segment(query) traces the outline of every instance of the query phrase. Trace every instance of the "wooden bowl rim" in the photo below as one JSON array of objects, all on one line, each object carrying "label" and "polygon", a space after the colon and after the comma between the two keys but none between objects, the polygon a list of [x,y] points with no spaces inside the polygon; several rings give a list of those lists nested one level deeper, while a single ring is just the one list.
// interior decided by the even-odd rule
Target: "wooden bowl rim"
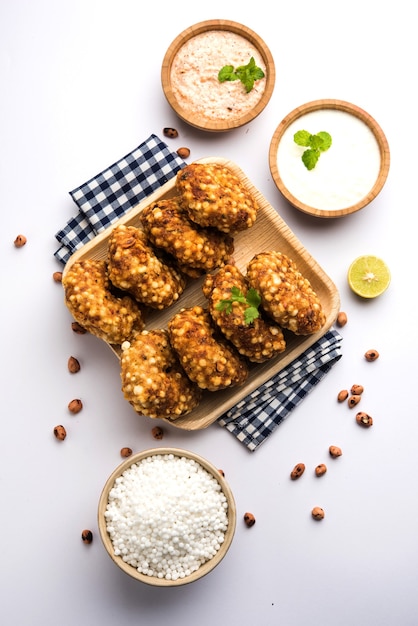
[{"label": "wooden bowl rim", "polygon": [[[336,99],[321,99],[308,102],[292,110],[280,123],[276,129],[271,140],[269,151],[269,165],[271,173],[276,185],[281,193],[294,207],[307,214],[325,218],[341,217],[358,211],[368,205],[381,191],[388,176],[390,165],[390,152],[388,142],[384,133],[377,121],[368,113],[358,106],[347,101]],[[339,210],[331,211],[318,209],[305,204],[296,198],[285,186],[278,170],[277,161],[277,152],[280,141],[286,129],[298,118],[308,113],[323,109],[341,110],[356,116],[366,124],[374,134],[379,147],[381,161],[379,174],[373,186],[363,199],[355,204]]]},{"label": "wooden bowl rim", "polygon": [[[207,20],[194,24],[183,31],[175,38],[166,51],[162,64],[161,75],[161,80],[163,91],[168,102],[177,115],[185,122],[198,129],[213,132],[227,131],[245,125],[257,117],[267,105],[272,95],[274,89],[276,76],[274,59],[268,46],[260,36],[248,27],[235,21],[216,19],[214,20]],[[261,98],[251,110],[240,117],[229,120],[213,121],[207,120],[200,117],[191,115],[180,106],[172,91],[170,77],[172,64],[175,56],[179,50],[187,41],[195,36],[211,30],[225,30],[240,35],[250,41],[258,50],[262,56],[267,69],[265,88]]]},{"label": "wooden bowl rim", "polygon": [[[196,453],[181,448],[163,447],[144,450],[135,454],[126,459],[116,467],[107,480],[101,492],[97,511],[99,533],[103,544],[112,561],[126,573],[135,579],[153,586],[170,587],[188,584],[203,577],[215,568],[223,559],[228,551],[234,537],[236,526],[236,507],[234,497],[230,487],[223,475],[211,462]],[[121,476],[126,469],[146,458],[152,456],[169,454],[194,460],[210,473],[219,483],[228,503],[228,526],[223,544],[213,558],[202,565],[194,572],[185,578],[174,580],[159,579],[158,577],[149,576],[139,573],[134,567],[123,561],[122,557],[114,555],[113,545],[106,529],[104,514],[107,506],[109,493],[117,477]]]}]

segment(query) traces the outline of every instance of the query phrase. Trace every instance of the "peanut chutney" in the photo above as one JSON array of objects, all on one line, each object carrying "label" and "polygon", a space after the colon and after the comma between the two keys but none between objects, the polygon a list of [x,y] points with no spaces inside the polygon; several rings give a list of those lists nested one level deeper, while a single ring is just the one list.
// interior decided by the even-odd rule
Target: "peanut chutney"
[{"label": "peanut chutney", "polygon": [[265,89],[266,77],[256,81],[252,90],[248,94],[239,80],[221,83],[218,79],[219,70],[226,65],[231,65],[235,68],[239,66],[248,64],[252,56],[257,66],[266,74],[266,67],[262,57],[257,49],[250,41],[239,35],[229,31],[219,30],[212,30],[193,37],[182,46],[173,60],[171,71],[171,79],[173,94],[183,109],[189,113],[211,121],[218,120],[229,120],[241,117],[251,110],[260,101]]}]

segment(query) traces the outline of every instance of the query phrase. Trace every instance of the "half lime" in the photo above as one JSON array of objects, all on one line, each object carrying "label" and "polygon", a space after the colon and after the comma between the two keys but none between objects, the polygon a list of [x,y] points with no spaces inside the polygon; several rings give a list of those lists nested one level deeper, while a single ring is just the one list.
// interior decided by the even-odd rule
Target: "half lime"
[{"label": "half lime", "polygon": [[353,292],[364,298],[374,298],[382,294],[388,287],[390,283],[391,277],[390,271],[387,265],[381,258],[371,255],[362,255],[354,260],[349,268],[347,277],[349,285]]}]

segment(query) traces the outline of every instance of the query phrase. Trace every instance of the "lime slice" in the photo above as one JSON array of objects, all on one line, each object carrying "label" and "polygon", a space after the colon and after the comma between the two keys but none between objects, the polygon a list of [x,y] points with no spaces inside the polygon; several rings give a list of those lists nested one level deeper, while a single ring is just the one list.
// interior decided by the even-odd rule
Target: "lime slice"
[{"label": "lime slice", "polygon": [[374,298],[382,294],[388,287],[390,283],[391,277],[389,268],[383,260],[373,255],[364,255],[355,259],[350,266],[348,272],[348,283],[350,287],[355,293],[364,298]]}]

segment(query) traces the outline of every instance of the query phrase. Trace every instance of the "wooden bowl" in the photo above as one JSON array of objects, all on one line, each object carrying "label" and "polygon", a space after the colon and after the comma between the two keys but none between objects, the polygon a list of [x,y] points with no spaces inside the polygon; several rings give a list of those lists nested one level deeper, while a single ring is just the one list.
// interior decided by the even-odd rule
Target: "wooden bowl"
[{"label": "wooden bowl", "polygon": [[[284,118],[274,132],[269,149],[269,165],[272,176],[280,192],[294,207],[307,214],[325,218],[333,218],[351,214],[365,207],[380,193],[387,179],[390,163],[390,153],[387,140],[380,126],[367,112],[355,105],[341,100],[325,99],[309,102],[296,108]],[[297,145],[293,139],[294,133],[300,130],[306,130],[313,135],[323,130],[331,134],[332,144],[328,151],[322,153],[314,169],[308,171],[300,159],[305,148]]]},{"label": "wooden bowl", "polygon": [[[257,34],[247,27],[234,21],[222,20],[208,20],[196,24],[188,28],[178,35],[168,48],[163,60],[161,75],[162,88],[168,102],[172,108],[181,119],[192,126],[205,131],[218,132],[227,131],[247,124],[257,117],[265,108],[271,97],[275,82],[275,65],[271,52],[265,43]],[[228,59],[219,62],[219,67],[214,67],[205,78],[206,84],[211,84],[211,98],[218,86],[222,87],[222,94],[231,89],[233,94],[237,94],[237,90],[240,89],[239,98],[252,98],[243,105],[243,110],[234,112],[226,110],[224,119],[219,118],[221,107],[216,99],[216,112],[208,116],[198,111],[199,102],[207,101],[206,95],[200,99],[200,87],[188,102],[182,101],[176,93],[175,78],[173,85],[172,74],[173,62],[182,47],[191,40],[200,35],[211,33],[211,31],[221,31],[241,36],[250,44],[259,55],[265,67],[265,78],[259,82],[260,87],[247,94],[243,86],[239,81],[219,83],[217,76],[219,70],[225,65],[235,65]],[[195,74],[197,78],[202,77],[202,71]],[[237,106],[238,101],[235,97],[233,106]],[[251,108],[246,107],[251,101]],[[199,83],[198,79],[194,84]]]},{"label": "wooden bowl", "polygon": [[[169,587],[183,585],[196,581],[212,571],[224,558],[231,544],[235,532],[236,522],[236,508],[234,498],[230,488],[220,471],[204,458],[192,452],[175,448],[155,448],[146,450],[131,456],[124,461],[115,469],[106,482],[100,497],[98,509],[98,524],[100,536],[106,550],[114,563],[127,574],[137,580],[153,586]],[[119,477],[134,464],[139,463],[149,457],[153,457],[159,455],[170,455],[195,461],[205,470],[218,481],[222,491],[226,498],[228,506],[227,510],[228,524],[223,543],[214,556],[189,575],[182,578],[172,579],[161,578],[141,573],[132,565],[123,560],[121,556],[115,555],[114,547],[106,526],[105,514],[108,503],[109,494],[114,485],[115,481]]]}]

